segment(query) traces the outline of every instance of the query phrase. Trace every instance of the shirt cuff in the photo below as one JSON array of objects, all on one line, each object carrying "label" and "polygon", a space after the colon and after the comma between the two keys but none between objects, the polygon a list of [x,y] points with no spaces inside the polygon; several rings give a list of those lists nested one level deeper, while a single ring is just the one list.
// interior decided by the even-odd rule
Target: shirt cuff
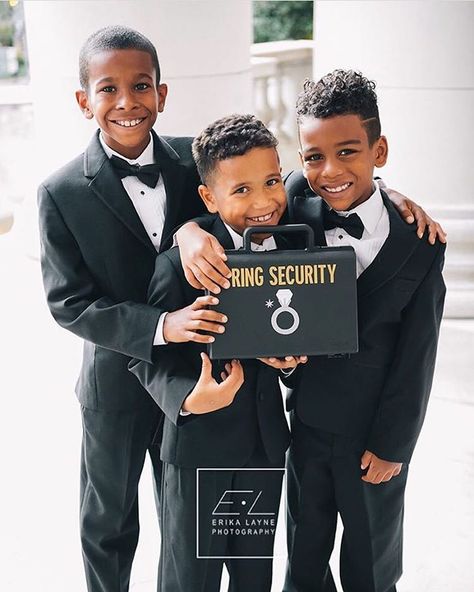
[{"label": "shirt cuff", "polygon": [[166,312],[162,313],[159,319],[157,326],[153,343],[154,346],[162,345],[166,345],[167,343],[164,337],[163,332],[164,321],[166,316],[168,313]]},{"label": "shirt cuff", "polygon": [[180,409],[179,415],[182,416],[188,416],[192,414],[193,413],[185,411],[182,409]]},{"label": "shirt cuff", "polygon": [[289,369],[280,369],[281,373],[286,377],[289,377],[296,369],[296,367]]}]

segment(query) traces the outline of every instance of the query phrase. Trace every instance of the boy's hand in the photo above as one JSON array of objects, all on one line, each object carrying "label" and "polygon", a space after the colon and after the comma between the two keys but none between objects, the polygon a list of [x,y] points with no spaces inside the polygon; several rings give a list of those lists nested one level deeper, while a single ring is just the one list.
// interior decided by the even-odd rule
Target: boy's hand
[{"label": "boy's hand", "polygon": [[213,336],[197,333],[197,331],[209,331],[215,333],[223,333],[225,329],[224,325],[219,324],[227,322],[227,317],[216,311],[204,308],[209,305],[216,305],[219,303],[218,299],[210,295],[199,297],[190,305],[182,309],[172,312],[167,313],[163,325],[163,336],[167,343],[171,342],[178,343],[192,341],[200,343],[212,343],[215,339]]},{"label": "boy's hand", "polygon": [[185,223],[178,231],[176,237],[179,248],[182,266],[188,283],[196,289],[207,289],[213,293],[219,293],[221,289],[231,287],[227,278],[232,274],[225,263],[227,258],[224,250],[216,238],[203,230],[194,222]]},{"label": "boy's hand", "polygon": [[274,368],[279,369],[290,369],[295,368],[298,364],[302,364],[306,363],[308,359],[306,355],[301,356],[287,356],[283,359],[274,357],[262,358],[257,358],[262,362]]},{"label": "boy's hand", "polygon": [[428,236],[430,244],[435,244],[436,238],[445,244],[447,235],[439,223],[433,220],[418,204],[396,191],[385,187],[382,181],[378,180],[379,185],[384,189],[393,203],[407,223],[412,224],[416,219],[417,225],[417,234],[420,239],[428,226]]},{"label": "boy's hand", "polygon": [[212,376],[212,365],[210,359],[205,353],[201,353],[202,363],[202,367],[200,377],[196,385],[183,403],[182,410],[194,414],[203,414],[212,412],[228,406],[232,403],[237,392],[244,382],[244,373],[241,363],[237,360],[233,360],[225,365],[226,371],[221,373],[222,382],[219,384]]},{"label": "boy's hand", "polygon": [[402,468],[402,463],[398,463],[382,460],[370,451],[366,450],[361,459],[361,469],[365,470],[368,466],[368,471],[362,478],[363,481],[374,484],[378,484],[389,481],[400,473]]}]

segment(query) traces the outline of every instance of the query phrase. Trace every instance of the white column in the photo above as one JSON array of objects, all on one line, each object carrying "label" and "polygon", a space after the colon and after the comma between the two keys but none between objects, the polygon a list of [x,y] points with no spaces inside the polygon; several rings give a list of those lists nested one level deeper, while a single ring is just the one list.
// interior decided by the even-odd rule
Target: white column
[{"label": "white column", "polygon": [[449,288],[446,309],[447,316],[474,317],[474,168],[471,161],[474,114],[474,70],[472,57],[474,53],[474,2],[397,2],[341,1],[343,2],[315,2],[315,42],[314,73],[315,79],[335,68],[358,69],[377,82],[383,132],[387,135],[390,148],[389,163],[381,173],[389,184],[417,200],[436,218],[442,222],[449,234],[449,241],[445,275]]},{"label": "white column", "polygon": [[102,27],[115,24],[127,25],[145,34],[157,47],[162,73],[162,81],[170,85],[166,111],[158,118],[155,128],[161,134],[194,135],[215,118],[234,112],[249,112],[252,107],[249,48],[251,41],[252,14],[250,0],[139,0],[110,1],[106,0],[88,0],[84,1],[25,1],[25,11],[39,161],[38,179],[42,177],[82,151],[87,144],[96,125],[84,119],[75,102],[74,92],[78,87],[78,56],[81,45],[91,33]]}]

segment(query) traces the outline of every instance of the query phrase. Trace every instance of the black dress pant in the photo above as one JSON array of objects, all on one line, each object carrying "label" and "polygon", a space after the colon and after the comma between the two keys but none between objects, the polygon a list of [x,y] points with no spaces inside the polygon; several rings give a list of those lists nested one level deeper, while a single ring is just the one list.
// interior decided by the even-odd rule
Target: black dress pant
[{"label": "black dress pant", "polygon": [[287,467],[288,489],[288,548],[289,560],[284,592],[336,592],[335,586],[329,566],[329,560],[333,549],[338,512],[341,517],[344,527],[340,555],[340,574],[344,592],[396,592],[395,585],[402,573],[402,539],[404,496],[407,474],[407,466],[403,465],[402,472],[388,482],[375,485],[361,481],[360,459],[364,451],[363,443],[307,426],[292,415],[293,438]]},{"label": "black dress pant", "polygon": [[[242,470],[206,470],[180,467],[167,463],[163,463],[162,530],[162,541],[159,571],[158,592],[219,592],[224,563],[229,573],[229,592],[271,592],[273,544],[281,492],[283,470],[258,470],[266,468],[284,468],[284,457],[279,463],[271,464],[260,447]],[[252,472],[245,469],[256,468]]]},{"label": "black dress pant", "polygon": [[159,505],[161,477],[161,462],[159,458],[159,434],[161,422],[161,410],[150,401],[150,405],[138,411],[106,412],[82,408],[83,434],[81,462],[81,487],[80,514],[81,538],[87,585],[89,592],[128,592],[132,562],[138,541],[139,529],[138,506],[138,485],[147,450],[150,455],[153,466],[155,485],[155,500]]}]

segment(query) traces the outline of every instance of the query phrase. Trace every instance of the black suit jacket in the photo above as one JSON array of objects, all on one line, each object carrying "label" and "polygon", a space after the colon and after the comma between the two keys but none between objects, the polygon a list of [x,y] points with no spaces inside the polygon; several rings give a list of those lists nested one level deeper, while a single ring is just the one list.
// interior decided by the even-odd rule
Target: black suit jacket
[{"label": "black suit jacket", "polygon": [[[294,388],[289,405],[304,423],[330,432],[349,435],[361,440],[366,448],[384,459],[399,462],[409,462],[424,419],[433,376],[439,330],[445,295],[445,287],[442,275],[445,246],[438,242],[432,247],[425,238],[417,238],[415,225],[407,225],[401,218],[386,195],[382,192],[384,203],[389,213],[390,227],[389,236],[373,263],[359,276],[358,283],[359,353],[346,358],[313,357],[307,365],[295,372],[291,382]],[[326,245],[321,216],[323,201],[310,192],[302,174],[294,172],[287,177],[286,184],[289,200],[289,212],[292,222],[310,223],[315,232],[316,242]]]},{"label": "black suit jacket", "polygon": [[[182,417],[179,413],[184,400],[194,387],[199,377],[201,369],[200,352],[205,351],[205,345],[194,343],[156,346],[153,364],[136,358],[129,367],[165,413],[165,417],[161,456],[164,461],[186,467],[242,467],[251,456],[260,436],[268,457],[273,462],[280,463],[289,444],[289,432],[284,414],[282,397],[278,382],[278,372],[256,360],[243,361],[244,383],[230,406],[212,413]],[[202,292],[194,289],[187,283],[181,265],[178,248],[174,248],[158,256],[153,277],[150,284],[149,303],[159,309],[173,311],[191,304]],[[220,241],[224,248],[234,249],[232,239],[219,218],[214,218],[209,230]],[[213,373],[218,382],[224,363],[213,361]]]},{"label": "black suit jacket", "polygon": [[[156,250],[149,239],[131,201],[102,148],[97,133],[84,153],[47,179],[38,189],[42,273],[49,307],[58,324],[84,339],[83,363],[76,389],[80,403],[91,409],[115,410],[136,409],[150,402],[147,393],[126,367],[131,357],[151,361],[153,340],[161,310],[146,304],[147,287],[154,268]],[[155,159],[161,166],[167,198],[162,247],[176,225],[202,213],[205,209],[197,193],[198,178],[191,152],[191,138],[161,138],[154,134]]]}]

